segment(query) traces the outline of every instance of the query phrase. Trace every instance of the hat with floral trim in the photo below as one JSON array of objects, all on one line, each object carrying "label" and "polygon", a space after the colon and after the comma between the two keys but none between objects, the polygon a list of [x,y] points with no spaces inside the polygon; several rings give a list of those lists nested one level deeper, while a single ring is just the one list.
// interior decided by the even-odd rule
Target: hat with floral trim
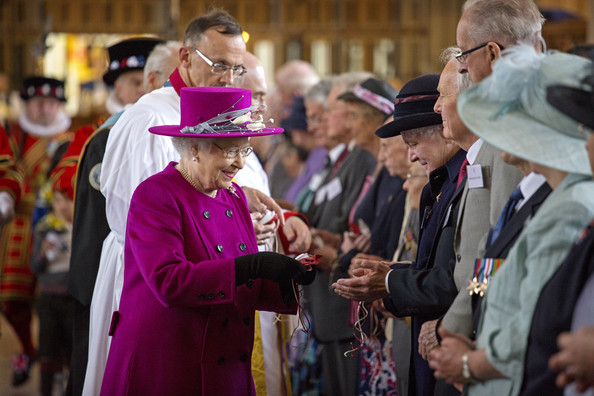
[{"label": "hat with floral trim", "polygon": [[246,89],[223,87],[186,87],[181,89],[180,100],[181,118],[180,125],[167,125],[151,127],[149,131],[155,134],[176,137],[221,138],[263,136],[282,133],[284,129],[275,127],[266,127],[265,122],[260,114],[256,119],[252,119],[252,112],[257,113],[261,112],[265,106],[251,106],[251,91]]}]

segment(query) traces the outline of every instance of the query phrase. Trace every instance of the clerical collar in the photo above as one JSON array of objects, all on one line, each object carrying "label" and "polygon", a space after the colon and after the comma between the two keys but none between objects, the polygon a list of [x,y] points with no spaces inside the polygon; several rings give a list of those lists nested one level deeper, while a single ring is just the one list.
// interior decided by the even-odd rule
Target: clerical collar
[{"label": "clerical collar", "polygon": [[164,85],[164,87],[173,87],[179,96],[180,94],[181,96],[181,88],[186,87],[187,87],[180,75],[179,70],[177,67],[172,73],[169,78]]}]

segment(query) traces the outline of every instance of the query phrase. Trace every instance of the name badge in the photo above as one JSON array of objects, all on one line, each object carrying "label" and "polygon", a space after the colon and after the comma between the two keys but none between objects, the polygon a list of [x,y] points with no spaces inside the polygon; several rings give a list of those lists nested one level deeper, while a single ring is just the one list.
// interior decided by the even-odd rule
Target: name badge
[{"label": "name badge", "polygon": [[310,181],[309,186],[310,190],[315,191],[319,188],[322,183],[324,179],[324,175],[320,174],[321,173],[317,173],[313,175]]},{"label": "name badge", "polygon": [[482,168],[480,164],[475,165],[467,165],[467,178],[468,188],[483,188],[484,184],[482,172]]},{"label": "name badge", "polygon": [[334,178],[333,180],[329,182],[326,186],[327,196],[327,200],[329,201],[333,199],[337,196],[342,192],[342,186],[341,182],[339,178]]}]

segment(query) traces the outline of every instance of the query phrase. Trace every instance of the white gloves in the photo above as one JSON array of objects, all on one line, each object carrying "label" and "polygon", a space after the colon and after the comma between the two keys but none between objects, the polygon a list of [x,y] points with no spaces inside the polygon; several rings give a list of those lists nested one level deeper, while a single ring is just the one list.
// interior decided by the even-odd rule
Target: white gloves
[{"label": "white gloves", "polygon": [[15,202],[12,196],[6,191],[2,191],[0,194],[0,226],[4,225],[12,221],[14,217],[15,213]]}]

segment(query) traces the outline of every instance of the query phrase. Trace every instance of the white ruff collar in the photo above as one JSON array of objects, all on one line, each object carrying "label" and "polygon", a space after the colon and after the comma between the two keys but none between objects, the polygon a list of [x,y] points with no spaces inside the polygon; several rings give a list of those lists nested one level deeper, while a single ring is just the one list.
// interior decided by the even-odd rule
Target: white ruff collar
[{"label": "white ruff collar", "polygon": [[122,105],[119,101],[116,96],[115,90],[112,90],[109,94],[106,101],[105,106],[107,112],[111,115],[118,113],[124,110],[125,106]]},{"label": "white ruff collar", "polygon": [[18,122],[23,130],[30,134],[42,137],[49,137],[68,130],[71,124],[71,118],[62,110],[57,113],[56,118],[52,124],[48,126],[39,125],[32,122],[27,118],[24,112],[21,113],[18,118]]}]

